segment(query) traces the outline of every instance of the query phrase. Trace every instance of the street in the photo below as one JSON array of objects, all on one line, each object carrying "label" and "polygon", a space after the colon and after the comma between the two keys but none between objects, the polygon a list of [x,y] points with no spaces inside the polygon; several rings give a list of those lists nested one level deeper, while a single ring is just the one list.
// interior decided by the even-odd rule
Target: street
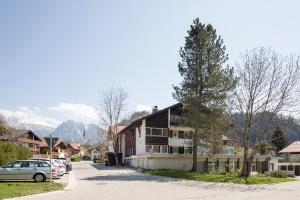
[{"label": "street", "polygon": [[36,195],[28,197],[18,198],[24,200],[51,200],[55,199],[86,200],[93,199],[114,200],[118,199],[133,200],[151,200],[155,199],[174,200],[218,199],[227,200],[248,200],[252,199],[259,200],[265,200],[270,199],[275,200],[279,200],[291,198],[296,199],[300,199],[300,181],[275,185],[269,185],[249,186],[228,184],[188,181],[176,180],[168,178],[142,174],[134,170],[125,168],[117,168],[95,165],[91,162],[87,161],[83,161],[78,163],[73,163],[74,171],[67,191],[61,191]]}]

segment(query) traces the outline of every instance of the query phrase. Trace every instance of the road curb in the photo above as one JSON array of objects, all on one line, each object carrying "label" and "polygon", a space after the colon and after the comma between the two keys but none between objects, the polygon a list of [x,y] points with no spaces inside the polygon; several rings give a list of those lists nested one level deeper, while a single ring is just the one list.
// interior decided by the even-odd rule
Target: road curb
[{"label": "road curb", "polygon": [[74,172],[72,170],[69,174],[69,176],[68,185],[62,190],[66,191],[70,191],[75,189],[77,185],[76,177]]}]

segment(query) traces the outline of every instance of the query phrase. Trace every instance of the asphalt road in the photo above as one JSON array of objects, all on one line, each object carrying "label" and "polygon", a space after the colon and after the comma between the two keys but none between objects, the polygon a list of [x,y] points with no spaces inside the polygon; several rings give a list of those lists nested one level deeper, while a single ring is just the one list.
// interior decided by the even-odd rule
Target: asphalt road
[{"label": "asphalt road", "polygon": [[71,182],[66,191],[62,191],[36,195],[28,197],[19,198],[17,199],[36,200],[51,200],[55,199],[74,200],[120,200],[154,200],[158,199],[169,200],[195,200],[199,199],[242,200],[266,200],[300,199],[300,181],[296,182],[269,186],[250,186],[227,184],[223,184],[189,181],[182,181],[161,177],[142,174],[134,170],[122,168],[114,168],[94,165],[90,162],[73,163],[74,170],[70,177]]}]

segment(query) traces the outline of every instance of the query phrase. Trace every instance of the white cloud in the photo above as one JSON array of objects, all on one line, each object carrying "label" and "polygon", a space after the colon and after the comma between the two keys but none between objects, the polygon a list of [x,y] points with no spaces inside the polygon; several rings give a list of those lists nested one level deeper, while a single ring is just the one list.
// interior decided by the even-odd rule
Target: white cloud
[{"label": "white cloud", "polygon": [[98,119],[98,115],[96,110],[92,107],[85,104],[81,104],[71,103],[62,102],[57,105],[58,106],[47,108],[50,110],[62,113],[66,117],[71,120],[80,121],[80,122],[89,123],[97,123]]},{"label": "white cloud", "polygon": [[20,106],[22,107],[18,107],[14,110],[10,110],[0,109],[0,114],[1,114],[6,118],[9,120],[15,120],[19,123],[34,124],[38,124],[51,127],[55,127],[60,124],[60,121],[57,120],[53,118],[43,116],[38,113],[37,110],[41,110],[40,109],[36,107],[33,109],[30,108],[25,106]]},{"label": "white cloud", "polygon": [[140,104],[141,105],[137,105],[136,110],[137,111],[146,111],[151,112],[152,111],[152,107],[148,105],[144,105]]}]

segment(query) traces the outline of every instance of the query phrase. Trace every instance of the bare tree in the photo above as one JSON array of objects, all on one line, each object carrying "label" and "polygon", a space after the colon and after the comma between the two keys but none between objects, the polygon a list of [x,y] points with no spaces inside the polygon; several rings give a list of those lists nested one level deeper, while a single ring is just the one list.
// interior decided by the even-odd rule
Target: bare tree
[{"label": "bare tree", "polygon": [[117,135],[118,127],[121,117],[122,112],[125,111],[128,95],[126,91],[122,88],[121,87],[117,88],[112,87],[102,93],[101,98],[99,102],[98,108],[98,112],[100,120],[100,125],[104,126],[106,128],[107,132],[107,139],[110,141],[113,148],[115,151],[115,145],[117,141]]},{"label": "bare tree", "polygon": [[242,143],[244,150],[244,161],[241,175],[248,177],[250,174],[250,167],[257,152],[260,143],[265,140],[267,132],[271,130],[272,121],[278,113],[287,112],[294,108],[299,99],[299,81],[300,69],[299,56],[291,54],[290,56],[286,57],[281,56],[273,50],[264,48],[249,50],[242,56],[242,62],[237,64],[237,70],[239,77],[239,82],[235,96],[235,110],[241,114],[242,118],[242,123],[241,127],[238,127],[243,136]]},{"label": "bare tree", "polygon": [[104,145],[106,141],[107,137],[107,134],[104,129],[103,129],[99,127],[97,129],[96,136],[95,138],[98,145]]}]

